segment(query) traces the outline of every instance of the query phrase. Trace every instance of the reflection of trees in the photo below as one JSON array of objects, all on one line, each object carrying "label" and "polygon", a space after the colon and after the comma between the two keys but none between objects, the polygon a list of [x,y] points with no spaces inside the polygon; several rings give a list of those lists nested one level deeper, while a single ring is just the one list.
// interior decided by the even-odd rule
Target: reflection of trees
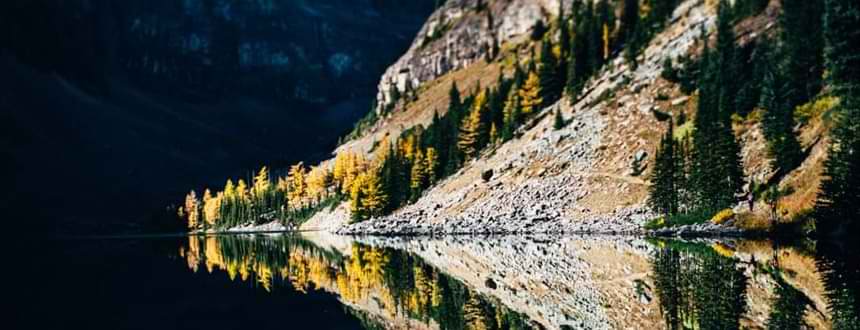
[{"label": "reflection of trees", "polygon": [[783,280],[778,271],[775,271],[774,278],[776,280],[775,297],[768,320],[768,329],[783,330],[802,329],[804,312],[809,303],[808,298],[801,292]]},{"label": "reflection of trees", "polygon": [[[416,256],[393,249],[354,244],[348,257],[334,251],[324,250],[296,236],[284,235],[275,237],[222,235],[218,236],[189,236],[188,245],[180,248],[180,255],[185,256],[189,269],[196,272],[202,264],[210,274],[216,270],[226,271],[231,280],[254,281],[268,291],[279,285],[289,285],[299,291],[322,290],[338,293],[342,301],[351,305],[363,306],[373,301],[392,318],[399,315],[428,323],[432,320],[442,329],[521,329],[534,327],[525,317],[470,289],[462,283],[432,267]],[[372,324],[365,314],[364,318],[368,325]]]},{"label": "reflection of trees", "polygon": [[739,329],[739,320],[746,308],[746,291],[747,279],[738,267],[736,260],[722,256],[710,248],[703,246],[678,244],[662,248],[657,252],[652,260],[654,281],[660,301],[663,315],[669,329]]},{"label": "reflection of trees", "polygon": [[826,289],[830,313],[831,311],[833,329],[837,330],[848,329],[852,330],[860,329],[860,261],[856,258],[860,249],[856,246],[848,247],[823,244],[818,250],[819,258],[818,266],[823,275],[824,283]]}]

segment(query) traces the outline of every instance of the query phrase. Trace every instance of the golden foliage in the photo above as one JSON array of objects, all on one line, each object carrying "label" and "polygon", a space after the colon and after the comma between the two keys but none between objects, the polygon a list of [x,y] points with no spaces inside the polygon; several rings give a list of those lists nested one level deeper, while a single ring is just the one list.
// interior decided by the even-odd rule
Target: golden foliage
[{"label": "golden foliage", "polygon": [[533,71],[530,71],[527,79],[522,87],[519,91],[520,104],[523,114],[529,114],[536,111],[541,105],[543,101],[541,97],[541,84],[540,79],[537,73]]},{"label": "golden foliage", "polygon": [[438,153],[436,149],[432,147],[428,147],[426,151],[425,164],[426,162],[425,168],[427,180],[432,184],[436,182],[437,178],[436,169],[438,166]]},{"label": "golden foliage", "polygon": [[253,185],[251,194],[256,198],[260,198],[270,189],[271,185],[268,168],[265,166],[263,166],[253,180]]},{"label": "golden foliage", "polygon": [[328,196],[328,188],[332,182],[332,178],[331,174],[327,168],[322,166],[316,166],[311,168],[311,169],[307,176],[307,196],[314,202],[318,202]]},{"label": "golden foliage", "polygon": [[194,229],[198,227],[199,221],[199,200],[197,199],[195,191],[191,190],[186,196],[184,207],[184,212],[186,215],[187,221],[187,225],[189,229]]},{"label": "golden foliage", "polygon": [[730,219],[734,218],[735,214],[733,210],[729,208],[730,209],[725,209],[719,212],[715,215],[712,217],[711,222],[715,224],[721,224],[725,222]]},{"label": "golden foliage", "polygon": [[479,149],[478,143],[482,132],[484,129],[484,125],[481,119],[482,115],[486,108],[487,98],[486,91],[482,90],[476,97],[473,106],[473,108],[467,117],[463,119],[459,134],[458,147],[467,157],[472,158],[476,156]]},{"label": "golden foliage", "polygon": [[289,206],[294,209],[300,209],[306,206],[307,187],[306,178],[306,170],[302,162],[290,167],[287,180],[288,186],[287,194]]},{"label": "golden foliage", "polygon": [[833,96],[825,96],[797,107],[794,112],[794,115],[797,120],[801,122],[805,122],[822,114],[838,106],[840,102],[840,98]]},{"label": "golden foliage", "polygon": [[411,179],[410,186],[413,190],[417,190],[422,189],[425,185],[427,181],[427,176],[426,165],[423,154],[420,149],[415,152],[413,161],[413,165],[411,171]]}]

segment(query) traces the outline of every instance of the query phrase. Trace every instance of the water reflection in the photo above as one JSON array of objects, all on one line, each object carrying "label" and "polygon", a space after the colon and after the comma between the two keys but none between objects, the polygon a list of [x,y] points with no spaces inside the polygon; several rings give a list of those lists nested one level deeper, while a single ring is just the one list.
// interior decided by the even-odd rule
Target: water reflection
[{"label": "water reflection", "polygon": [[263,290],[323,291],[335,294],[348,311],[359,318],[366,328],[513,329],[547,328],[552,329],[740,329],[858,329],[858,264],[847,257],[854,254],[840,250],[836,252],[796,247],[777,247],[766,241],[705,241],[691,242],[626,238],[537,237],[352,238],[315,234],[309,236],[287,235],[247,235],[191,236],[179,250],[191,270],[227,275],[232,280],[255,283]]},{"label": "water reflection", "polygon": [[186,260],[190,269],[196,272],[203,268],[210,273],[226,272],[230,279],[255,282],[266,290],[277,290],[279,286],[303,292],[310,290],[322,290],[338,294],[340,299],[369,328],[382,328],[383,326],[415,328],[436,327],[443,329],[520,329],[541,327],[489,297],[481,294],[424,262],[417,256],[389,248],[353,243],[347,253],[333,249],[324,249],[296,235],[220,235],[216,236],[189,236],[187,246],[180,247],[180,253]]}]

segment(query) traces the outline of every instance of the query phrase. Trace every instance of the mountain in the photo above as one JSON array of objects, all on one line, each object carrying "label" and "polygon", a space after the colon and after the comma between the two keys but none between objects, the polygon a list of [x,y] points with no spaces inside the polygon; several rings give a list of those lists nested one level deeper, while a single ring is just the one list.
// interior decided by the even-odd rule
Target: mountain
[{"label": "mountain", "polygon": [[61,233],[123,231],[154,222],[149,215],[176,200],[191,187],[222,183],[225,176],[242,176],[259,163],[281,164],[325,158],[338,139],[371,105],[378,75],[402,52],[433,7],[432,1],[332,0],[317,1],[281,0],[255,1],[204,0],[168,1],[133,0],[129,1],[96,0],[92,1],[15,0],[3,3],[0,24],[0,104],[4,126],[3,152],[11,158],[13,189],[3,195],[3,204],[14,216],[45,220],[50,230]]},{"label": "mountain", "polygon": [[[511,140],[490,143],[473,158],[467,158],[464,164],[389,215],[371,215],[367,221],[353,223],[349,219],[357,204],[345,203],[333,211],[321,211],[302,226],[307,229],[325,229],[345,233],[393,234],[551,232],[640,232],[647,222],[658,217],[648,203],[658,148],[670,121],[676,123],[675,140],[682,141],[693,129],[703,92],[665,74],[667,60],[694,82],[696,63],[702,62],[704,45],[711,49],[718,47],[718,1],[687,0],[675,2],[635,54],[635,66],[623,44],[614,44],[623,29],[621,18],[596,30],[603,42],[604,63],[572,93],[545,104],[516,130]],[[569,2],[549,1],[449,1],[431,15],[407,51],[381,78],[375,120],[362,123],[352,139],[337,147],[337,155],[361,154],[385,176],[381,147],[390,142],[395,148],[410,148],[412,142],[432,136],[434,117],[443,117],[449,109],[449,90],[455,83],[467,107],[483,89],[490,95],[507,79],[515,79],[517,65],[523,70],[541,60],[543,43],[551,42],[549,49],[559,55],[558,8],[567,14],[567,23],[575,25],[578,18]],[[732,232],[736,229],[767,229],[771,210],[760,187],[777,187],[785,193],[773,210],[786,218],[802,218],[815,205],[829,144],[827,90],[798,109],[817,109],[793,126],[802,155],[795,168],[784,170],[775,167],[761,117],[768,112],[759,105],[758,93],[750,97],[749,76],[732,76],[738,99],[747,98],[731,110],[730,135],[737,142],[742,182],[738,183],[736,195],[754,190],[758,199],[753,212],[746,211],[746,204],[732,203],[734,226],[703,225],[692,230]],[[761,47],[779,43],[781,6],[779,1],[739,1],[729,9],[734,17],[729,28],[740,74],[748,74],[767,57]],[[595,1],[595,7],[583,4],[579,12],[598,11],[602,3],[609,6],[604,15],[613,19],[623,17],[622,1]],[[542,63],[537,63],[535,73],[541,70]],[[460,140],[466,123],[462,121]]]}]

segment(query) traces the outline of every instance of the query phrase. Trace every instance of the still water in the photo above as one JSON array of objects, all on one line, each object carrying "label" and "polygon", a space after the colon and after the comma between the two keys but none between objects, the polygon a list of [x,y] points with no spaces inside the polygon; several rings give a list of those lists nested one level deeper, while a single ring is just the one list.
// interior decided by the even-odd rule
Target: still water
[{"label": "still water", "polygon": [[44,315],[35,324],[40,328],[111,329],[684,329],[858,329],[858,299],[860,283],[858,265],[851,251],[822,245],[781,246],[769,241],[684,241],[621,237],[518,236],[488,237],[468,236],[437,238],[352,238],[320,233],[295,234],[259,234],[66,240],[55,243],[61,253],[44,267],[52,274],[33,294],[43,298]]}]

